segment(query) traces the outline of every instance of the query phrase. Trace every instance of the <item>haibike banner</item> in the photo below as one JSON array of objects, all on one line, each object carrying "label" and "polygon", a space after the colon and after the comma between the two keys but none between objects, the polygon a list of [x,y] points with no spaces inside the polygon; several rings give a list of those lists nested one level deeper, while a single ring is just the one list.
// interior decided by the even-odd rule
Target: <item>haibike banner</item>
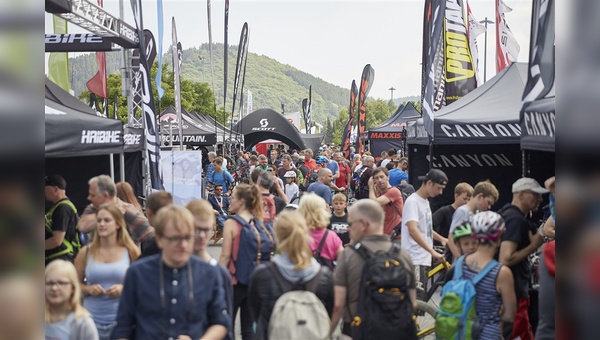
[{"label": "haibike banner", "polygon": [[107,51],[112,51],[112,43],[106,38],[89,33],[73,33],[71,34],[45,34],[45,52],[84,52]]},{"label": "haibike banner", "polygon": [[149,179],[151,188],[157,190],[163,190],[163,186],[159,168],[160,160],[160,143],[157,126],[154,100],[152,91],[150,69],[145,47],[142,16],[142,7],[141,0],[131,0],[132,8],[134,15],[140,38],[139,50],[140,56],[140,62],[139,69],[142,98],[143,115],[145,124],[146,148],[147,155],[145,159],[149,172]]},{"label": "haibike banner", "polygon": [[444,46],[445,74],[446,106],[459,99],[477,87],[475,70],[470,50],[462,7],[462,0],[447,0],[445,13]]}]

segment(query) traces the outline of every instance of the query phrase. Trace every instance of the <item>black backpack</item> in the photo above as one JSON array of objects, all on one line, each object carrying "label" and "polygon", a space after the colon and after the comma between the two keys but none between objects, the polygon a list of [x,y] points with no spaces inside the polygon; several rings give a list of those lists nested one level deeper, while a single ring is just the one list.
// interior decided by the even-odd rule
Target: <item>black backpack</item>
[{"label": "black backpack", "polygon": [[415,189],[411,184],[405,183],[401,183],[395,187],[398,188],[402,194],[403,202],[406,202],[406,200],[411,194],[415,193]]},{"label": "black backpack", "polygon": [[379,251],[375,253],[359,242],[352,247],[365,261],[362,273],[357,310],[351,323],[352,338],[364,340],[369,339],[417,339],[416,332],[416,325],[413,319],[413,309],[408,292],[408,280],[411,274],[410,269],[404,267],[400,258],[400,246],[394,242],[388,252]]},{"label": "black backpack", "polygon": [[328,235],[329,231],[330,230],[326,229],[317,249],[313,251],[313,256],[317,261],[320,265],[328,267],[328,268],[333,271],[334,269],[334,265],[332,261],[320,255],[323,248]]}]

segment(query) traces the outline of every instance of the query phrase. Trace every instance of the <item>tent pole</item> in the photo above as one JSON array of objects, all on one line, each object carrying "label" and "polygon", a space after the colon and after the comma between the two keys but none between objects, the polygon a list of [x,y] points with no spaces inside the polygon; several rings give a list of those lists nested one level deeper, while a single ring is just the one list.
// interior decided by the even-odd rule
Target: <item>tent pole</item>
[{"label": "tent pole", "polygon": [[114,155],[112,152],[109,157],[110,163],[110,173],[111,177],[113,180],[113,182],[115,178],[114,163]]},{"label": "tent pole", "polygon": [[429,140],[429,169],[430,171],[433,167],[433,140],[430,135]]},{"label": "tent pole", "polygon": [[121,181],[126,181],[125,176],[125,165],[124,152],[123,152],[119,154],[120,158],[120,175]]}]

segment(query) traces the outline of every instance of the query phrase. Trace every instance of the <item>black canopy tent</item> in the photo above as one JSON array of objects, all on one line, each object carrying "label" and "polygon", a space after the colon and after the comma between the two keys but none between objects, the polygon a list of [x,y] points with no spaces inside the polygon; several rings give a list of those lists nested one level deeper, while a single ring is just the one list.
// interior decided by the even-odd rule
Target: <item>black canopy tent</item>
[{"label": "black canopy tent", "polygon": [[[512,198],[511,189],[512,183],[522,175],[522,156],[520,148],[521,129],[519,123],[519,114],[521,107],[521,98],[527,78],[527,63],[513,63],[494,77],[459,100],[435,112],[432,160],[431,166],[445,171],[449,178],[449,182],[443,194],[432,201],[432,208],[436,208],[453,202],[453,188],[460,182],[467,182],[473,185],[480,181],[488,179],[495,184],[500,193],[500,199],[493,209],[497,209]],[[429,139],[421,119],[408,127],[409,170],[411,183],[418,188],[417,177],[427,172],[430,167]],[[546,178],[535,176],[540,182]]]},{"label": "black canopy tent", "polygon": [[243,135],[222,125],[213,118],[207,115],[200,113],[194,112],[190,112],[189,115],[193,117],[197,121],[202,123],[203,129],[211,131],[215,131],[216,126],[216,144],[223,144],[223,136],[225,136],[225,140],[230,140],[241,144],[243,141]]},{"label": "black canopy tent", "polygon": [[[67,193],[80,212],[87,205],[88,179],[98,175],[111,173],[110,153],[119,154],[124,152],[125,178],[133,187],[137,195],[142,195],[143,191],[142,178],[142,153],[144,142],[141,129],[126,129],[124,134],[123,124],[120,120],[98,117],[90,107],[77,99],[46,78],[45,85],[45,174],[56,173],[62,175],[68,182]],[[121,159],[114,157],[114,169],[119,169]],[[115,181],[121,181],[119,172],[115,170]]]},{"label": "black canopy tent", "polygon": [[550,152],[555,152],[555,96],[550,96],[528,103],[520,117],[521,131],[521,145],[522,149],[527,150]]},{"label": "black canopy tent", "polygon": [[[194,119],[186,112],[182,110],[182,124],[183,144],[189,146],[207,146],[216,144],[216,135],[214,131],[207,130],[203,129],[202,124]],[[173,145],[180,145],[179,138],[178,117],[177,119],[176,109],[172,106],[168,106],[161,114],[159,120],[161,141],[166,144],[170,144],[169,140],[172,132],[173,140]]]},{"label": "black canopy tent", "polygon": [[249,149],[260,142],[269,139],[273,139],[278,140],[286,144],[291,148],[300,149],[306,149],[306,144],[298,130],[281,114],[271,109],[259,109],[249,114],[240,121],[232,130],[239,131],[244,135],[244,145],[245,149]]},{"label": "black canopy tent", "polygon": [[422,116],[416,109],[412,103],[408,102],[401,110],[393,115],[393,119],[389,119],[377,128],[369,129],[367,137],[370,144],[370,150],[374,157],[380,157],[381,152],[394,148],[398,150],[402,149],[402,129],[406,126],[407,122],[416,120]]},{"label": "black canopy tent", "polygon": [[309,148],[313,150],[313,152],[317,150],[322,144],[323,140],[326,136],[323,134],[300,134],[303,141],[304,141],[306,148]]}]

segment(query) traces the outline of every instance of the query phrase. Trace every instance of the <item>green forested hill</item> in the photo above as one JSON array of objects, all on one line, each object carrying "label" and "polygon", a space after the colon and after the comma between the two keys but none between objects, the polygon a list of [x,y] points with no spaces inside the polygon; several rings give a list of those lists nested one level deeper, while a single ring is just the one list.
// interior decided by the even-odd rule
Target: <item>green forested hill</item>
[{"label": "green forested hill", "polygon": [[[346,108],[349,104],[349,90],[329,83],[319,78],[301,71],[291,66],[283,64],[267,56],[249,53],[248,57],[244,90],[244,103],[248,102],[246,98],[248,89],[252,92],[253,100],[253,109],[270,108],[279,112],[283,103],[287,112],[301,111],[301,103],[303,98],[308,98],[308,87],[312,85],[312,97],[313,117],[317,122],[324,123],[329,117],[332,121],[337,118],[341,109]],[[195,82],[207,82],[211,86],[211,74],[208,45],[204,44],[198,48],[194,47],[184,50],[182,66],[182,77]],[[88,54],[71,58],[70,66],[72,74],[71,83],[76,96],[85,90],[85,83],[97,72],[95,54]],[[213,44],[213,54],[215,95],[219,106],[223,106],[223,44]],[[232,107],[232,102],[237,46],[230,46],[228,57],[228,78],[226,110],[230,112]],[[121,53],[117,52],[109,52],[107,56],[107,70],[109,74],[119,72]],[[164,67],[171,68],[171,56],[169,52],[163,58]],[[414,100],[414,96],[413,97],[395,98],[394,102],[401,103],[407,100]],[[239,106],[239,96],[235,107]]]}]

